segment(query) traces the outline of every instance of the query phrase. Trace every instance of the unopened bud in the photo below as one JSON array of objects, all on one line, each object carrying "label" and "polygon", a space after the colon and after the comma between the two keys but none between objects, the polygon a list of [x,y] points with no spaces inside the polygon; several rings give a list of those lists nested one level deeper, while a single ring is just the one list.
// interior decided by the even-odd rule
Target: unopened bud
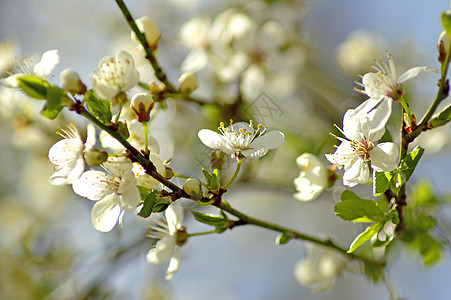
[{"label": "unopened bud", "polygon": [[84,153],[84,158],[87,164],[91,166],[98,166],[102,163],[108,160],[108,153],[103,150],[94,149],[90,149]]},{"label": "unopened bud", "polygon": [[202,199],[202,197],[203,197],[201,184],[199,180],[195,178],[190,178],[186,180],[183,186],[184,191],[192,198],[190,199],[197,200],[195,201]]},{"label": "unopened bud", "polygon": [[171,179],[174,175],[174,173],[172,169],[168,167],[165,167],[165,170],[163,174],[162,175],[167,179]]},{"label": "unopened bud", "polygon": [[61,85],[63,89],[68,91],[74,94],[83,94],[86,92],[86,88],[85,84],[81,81],[79,74],[71,69],[68,68],[61,72],[60,77]]},{"label": "unopened bud", "polygon": [[180,84],[179,90],[181,93],[188,94],[197,89],[198,85],[198,83],[197,78],[195,74],[191,72],[184,72],[179,79],[179,86]]},{"label": "unopened bud", "polygon": [[217,169],[221,170],[222,169],[226,158],[225,153],[220,150],[216,150],[218,149],[214,150],[213,150],[210,155],[210,164],[212,168],[213,169]]},{"label": "unopened bud", "polygon": [[124,139],[128,139],[130,137],[130,133],[128,129],[128,127],[126,121],[119,121],[118,124],[118,131]]},{"label": "unopened bud", "polygon": [[184,245],[187,241],[189,237],[188,233],[187,232],[185,227],[182,227],[176,231],[175,237],[175,241],[176,245],[180,247]]},{"label": "unopened bud", "polygon": [[[154,50],[157,48],[157,44],[160,38],[160,35],[159,28],[156,22],[152,19],[146,16],[136,19],[136,23],[140,31],[144,34],[148,44],[151,49]],[[131,37],[135,42],[139,42],[138,38],[134,32],[131,32]]]},{"label": "unopened bud", "polygon": [[437,45],[437,47],[439,55],[438,56],[438,61],[441,63],[445,61],[446,59],[446,57],[450,48],[451,40],[449,35],[444,31],[440,34]]},{"label": "unopened bud", "polygon": [[154,105],[154,103],[153,99],[151,95],[146,93],[142,93],[138,94],[135,94],[132,99],[131,102],[131,107],[132,109],[135,113],[139,122],[143,123],[147,123],[150,119],[150,112],[152,109]]}]

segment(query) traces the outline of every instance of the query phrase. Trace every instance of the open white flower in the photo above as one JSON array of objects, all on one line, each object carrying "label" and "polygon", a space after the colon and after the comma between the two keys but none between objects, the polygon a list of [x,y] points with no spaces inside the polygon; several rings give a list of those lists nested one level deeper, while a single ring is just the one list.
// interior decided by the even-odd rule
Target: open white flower
[{"label": "open white flower", "polygon": [[293,196],[297,199],[301,201],[308,201],[316,199],[322,192],[327,186],[327,171],[323,164],[319,160],[315,155],[308,153],[304,153],[295,160],[301,169],[300,176],[294,179],[294,184],[297,192]]},{"label": "open white flower", "polygon": [[108,100],[114,98],[121,92],[127,91],[133,88],[137,83],[139,79],[139,74],[135,67],[134,61],[131,55],[125,51],[120,51],[114,57],[108,56],[101,59],[98,69],[94,70],[94,74],[89,75],[95,95],[101,99]]},{"label": "open white flower", "polygon": [[136,209],[141,201],[139,191],[136,184],[136,180],[132,170],[132,163],[128,158],[120,157],[110,157],[107,162],[101,164],[108,173],[92,170],[83,173],[81,177],[73,183],[73,188],[74,192],[93,201],[97,201],[93,207],[91,213],[91,219],[95,229],[102,232],[107,232],[111,231],[120,216],[125,212],[130,212]]},{"label": "open white flower", "polygon": [[3,80],[3,82],[6,86],[14,88],[18,88],[19,84],[17,78],[23,75],[33,75],[42,79],[47,79],[58,63],[60,59],[58,52],[58,50],[50,50],[43,53],[41,58],[39,62],[34,65],[31,65],[30,62],[23,58],[21,62],[18,64],[17,69],[15,74],[8,77]]},{"label": "open white flower", "polygon": [[304,286],[311,288],[315,292],[320,292],[325,291],[332,287],[336,279],[342,272],[346,265],[346,262],[343,257],[333,252],[322,247],[312,246],[310,250],[310,255],[296,263],[294,267],[294,276],[297,282]]},{"label": "open white flower", "polygon": [[[133,169],[132,170],[136,177],[138,185],[143,186],[147,188],[154,189],[158,187],[160,183],[160,182],[145,172],[144,168],[138,163],[134,163],[133,165]],[[154,153],[150,152],[152,153],[149,153],[149,160],[153,163],[156,168],[156,169],[159,174],[163,174],[165,171],[165,166],[161,160],[158,154]]]},{"label": "open white flower", "polygon": [[55,173],[50,178],[50,183],[53,185],[73,184],[83,173],[85,164],[84,155],[85,151],[92,149],[96,142],[95,135],[95,129],[92,124],[88,124],[87,129],[87,139],[85,144],[83,142],[79,132],[73,123],[68,125],[68,130],[62,129],[57,133],[65,139],[59,141],[52,146],[49,150],[48,156],[50,161],[55,165]]},{"label": "open white flower", "polygon": [[279,131],[271,131],[266,133],[267,127],[263,127],[260,123],[256,129],[254,129],[252,122],[248,123],[243,122],[234,124],[231,119],[229,127],[224,127],[224,123],[222,121],[219,128],[221,135],[211,130],[203,129],[198,132],[198,136],[202,142],[208,147],[214,149],[218,149],[227,154],[236,155],[242,154],[244,156],[250,159],[254,159],[262,157],[271,149],[278,148],[284,141],[284,134]]},{"label": "open white flower", "polygon": [[[182,225],[184,216],[183,213],[183,208],[171,203],[165,211],[166,223],[160,222],[156,222],[159,226],[150,227],[153,229],[148,236],[154,238],[159,239],[155,247],[148,252],[146,257],[148,262],[153,264],[160,265],[169,260],[170,260],[165,279],[170,280],[178,271],[180,264],[180,247],[177,247],[177,234],[179,230],[182,230]],[[186,240],[182,241],[186,243]]]},{"label": "open white flower", "polygon": [[385,125],[391,113],[391,104],[385,101],[381,103],[376,103],[377,107],[372,106],[377,100],[371,99],[355,109],[351,109],[346,112],[343,119],[343,130],[339,129],[346,138],[335,137],[341,141],[334,154],[326,154],[326,158],[332,163],[337,165],[338,168],[344,167],[343,184],[352,187],[360,183],[366,183],[369,179],[370,174],[369,163],[374,171],[383,172],[390,171],[396,168],[398,164],[398,147],[393,143],[389,142],[381,143],[375,146],[374,142],[379,140],[383,135],[385,131]]},{"label": "open white flower", "polygon": [[371,98],[380,100],[387,99],[396,99],[404,95],[404,90],[402,86],[402,83],[417,76],[423,72],[437,72],[437,70],[427,67],[414,67],[408,70],[400,76],[398,78],[397,74],[392,56],[387,52],[388,65],[381,60],[375,60],[373,65],[369,65],[377,71],[375,72],[370,72],[365,74],[362,78],[362,83],[356,82],[356,83],[364,88],[364,90],[355,89],[358,91],[367,95]]}]

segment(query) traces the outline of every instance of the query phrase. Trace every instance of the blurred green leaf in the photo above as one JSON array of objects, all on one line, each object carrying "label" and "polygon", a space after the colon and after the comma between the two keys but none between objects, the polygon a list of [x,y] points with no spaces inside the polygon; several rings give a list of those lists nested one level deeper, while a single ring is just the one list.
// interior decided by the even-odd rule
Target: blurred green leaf
[{"label": "blurred green leaf", "polygon": [[369,240],[376,234],[380,232],[383,229],[385,222],[378,222],[373,224],[366,228],[366,230],[356,237],[353,242],[352,242],[348,251],[346,252],[350,253],[354,252],[356,249],[365,243]]},{"label": "blurred green leaf", "polygon": [[382,221],[386,219],[384,213],[375,201],[362,199],[352,192],[346,189],[341,196],[342,202],[336,204],[334,208],[335,214],[344,220],[348,221],[357,222],[373,222]]},{"label": "blurred green leaf", "polygon": [[276,237],[275,243],[278,245],[282,245],[287,243],[292,239],[291,235],[290,235],[286,233],[282,233]]},{"label": "blurred green leaf", "polygon": [[41,111],[41,114],[45,117],[49,119],[55,119],[59,114],[63,108],[61,104],[63,100],[67,98],[66,92],[55,86],[51,85],[50,84],[47,88],[46,93],[46,97],[47,101]]},{"label": "blurred green leaf", "polygon": [[29,96],[35,99],[41,100],[46,99],[47,95],[47,89],[49,85],[49,83],[42,79],[38,77],[31,75],[21,75],[23,76],[18,76],[17,80],[21,89]]},{"label": "blurred green leaf", "polygon": [[199,212],[193,211],[191,211],[191,212],[196,220],[202,223],[213,226],[219,227],[223,228],[225,224],[226,226],[228,222],[228,217],[224,214],[220,216],[213,215],[209,214],[204,214]]}]

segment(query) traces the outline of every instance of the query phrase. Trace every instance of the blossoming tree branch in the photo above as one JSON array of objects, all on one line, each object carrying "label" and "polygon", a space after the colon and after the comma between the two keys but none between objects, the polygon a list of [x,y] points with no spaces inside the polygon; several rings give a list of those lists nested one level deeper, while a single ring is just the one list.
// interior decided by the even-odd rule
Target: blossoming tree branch
[{"label": "blossoming tree branch", "polygon": [[[103,58],[90,76],[90,85],[82,81],[76,70],[66,69],[61,73],[59,86],[47,80],[59,60],[58,50],[45,51],[37,65],[18,68],[1,82],[9,88],[19,88],[32,99],[43,102],[42,117],[56,119],[64,109],[83,117],[88,121],[86,141],[73,122],[57,131],[62,138],[49,149],[48,157],[55,170],[49,181],[54,186],[71,185],[75,193],[93,202],[91,217],[93,227],[100,232],[109,232],[117,226],[123,227],[122,218],[136,215],[141,218],[159,215],[150,222],[147,262],[158,265],[169,261],[166,276],[168,280],[175,276],[180,266],[180,253],[186,241],[199,235],[218,234],[240,227],[250,225],[277,232],[276,244],[285,244],[292,240],[300,240],[308,243],[309,255],[295,266],[294,276],[300,282],[316,291],[326,290],[355,262],[363,274],[372,280],[387,282],[388,257],[394,244],[401,243],[416,247],[426,265],[432,264],[441,257],[444,246],[432,231],[436,224],[435,217],[424,209],[426,205],[439,205],[435,200],[414,199],[409,191],[411,177],[424,152],[422,146],[408,147],[419,137],[451,122],[451,104],[438,111],[439,105],[447,99],[449,91],[448,73],[450,56],[451,12],[442,12],[441,19],[444,30],[437,44],[439,70],[425,66],[411,68],[398,77],[394,58],[388,52],[385,59],[376,58],[371,64],[373,71],[362,75],[355,90],[368,98],[344,114],[341,125],[331,124],[331,138],[338,139],[336,148],[322,158],[307,152],[295,159],[301,170],[294,182],[296,192],[293,198],[309,202],[341,180],[345,188],[334,208],[336,216],[346,221],[365,224],[365,229],[348,245],[330,238],[317,237],[273,222],[252,217],[251,213],[239,211],[227,203],[227,192],[233,189],[243,165],[260,159],[284,144],[285,134],[237,115],[238,120],[223,120],[215,129],[199,129],[196,139],[211,150],[210,159],[211,170],[202,169],[203,180],[183,175],[170,167],[170,161],[161,161],[159,141],[153,137],[149,126],[170,101],[187,102],[200,107],[212,103],[220,110],[226,107],[222,102],[193,97],[192,93],[201,85],[193,71],[181,74],[178,82],[171,82],[159,62],[157,53],[159,42],[165,38],[154,21],[146,16],[135,20],[123,0],[115,0],[131,30],[131,37],[154,72],[157,82],[142,82],[132,54],[124,50]],[[438,80],[437,94],[425,113],[410,104],[405,83],[423,73],[434,73]],[[195,220],[208,226],[205,232],[191,232],[184,224],[185,209],[178,204],[182,197],[198,204],[191,212]],[[374,198],[365,200],[350,189],[358,185],[371,185]],[[208,59],[206,52],[198,52],[195,59],[197,66]],[[226,159],[232,159],[234,172],[223,172]],[[217,214],[202,213],[202,206],[217,207]],[[396,119],[397,132],[389,132],[387,123]],[[396,298],[396,293],[388,283],[391,298]],[[129,92],[136,87],[142,90],[138,93]],[[99,138],[103,148],[95,148]]]}]

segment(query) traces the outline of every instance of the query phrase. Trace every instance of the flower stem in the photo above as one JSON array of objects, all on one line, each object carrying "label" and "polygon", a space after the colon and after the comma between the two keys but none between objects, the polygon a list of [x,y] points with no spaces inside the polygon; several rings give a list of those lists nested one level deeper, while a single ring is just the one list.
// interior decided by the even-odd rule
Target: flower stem
[{"label": "flower stem", "polygon": [[114,123],[117,123],[118,122],[122,111],[123,106],[122,102],[119,106],[119,107],[118,111],[115,117]]},{"label": "flower stem", "polygon": [[144,132],[145,149],[145,153],[148,154],[149,154],[148,143],[148,127],[147,123],[142,123]]},{"label": "flower stem", "polygon": [[238,158],[236,169],[233,175],[223,188],[226,189],[233,183],[237,176],[240,170],[242,162],[242,158]]},{"label": "flower stem", "polygon": [[410,111],[409,107],[403,96],[402,95],[399,99],[405,113],[405,114],[402,115],[407,115],[408,124],[407,125],[409,128],[412,124],[412,115]]},{"label": "flower stem", "polygon": [[212,231],[201,232],[195,233],[190,233],[189,232],[188,237],[198,236],[211,234],[215,234],[218,233],[214,230]]}]

